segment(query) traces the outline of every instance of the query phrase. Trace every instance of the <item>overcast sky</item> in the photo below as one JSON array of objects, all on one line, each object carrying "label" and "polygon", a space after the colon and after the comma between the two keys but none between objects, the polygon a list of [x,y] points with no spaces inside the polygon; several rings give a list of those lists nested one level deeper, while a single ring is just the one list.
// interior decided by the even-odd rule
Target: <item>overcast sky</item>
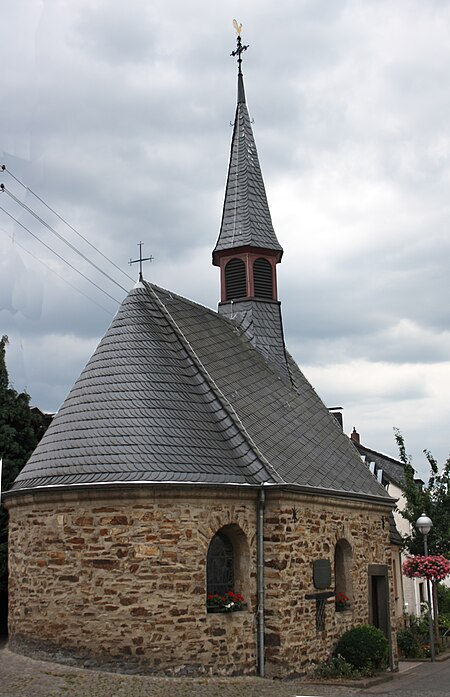
[{"label": "overcast sky", "polygon": [[243,64],[248,103],[275,230],[285,252],[278,274],[287,346],[327,406],[343,406],[346,433],[357,427],[364,445],[396,456],[392,427],[400,427],[419,474],[426,474],[422,449],[429,448],[442,464],[450,452],[449,216],[450,212],[450,2],[446,0],[250,0],[214,2],[203,0],[3,0],[0,30],[0,162],[124,271],[114,268],[5,172],[0,177],[7,189],[121,284],[124,291],[97,272],[5,193],[0,193],[0,206],[115,299],[101,293],[0,210],[0,333],[9,335],[8,368],[14,388],[29,391],[34,405],[55,412],[94,350],[122,300],[139,272],[126,264],[144,241],[144,254],[156,257],[145,269],[145,278],[215,309],[219,296],[218,270],[211,266],[211,254],[219,229],[236,98],[236,66],[229,54],[235,46],[234,17],[243,24],[242,42],[250,45]]}]

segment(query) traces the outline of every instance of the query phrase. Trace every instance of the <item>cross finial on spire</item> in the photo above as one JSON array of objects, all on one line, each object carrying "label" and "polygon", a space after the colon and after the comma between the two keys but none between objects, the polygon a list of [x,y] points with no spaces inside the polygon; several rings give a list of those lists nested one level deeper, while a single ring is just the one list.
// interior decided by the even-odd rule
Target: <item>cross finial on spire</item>
[{"label": "cross finial on spire", "polygon": [[237,60],[238,64],[238,75],[242,77],[241,63],[242,65],[242,53],[248,49],[249,45],[243,45],[240,34],[242,29],[242,23],[238,24],[236,19],[233,20],[233,25],[236,31],[237,35],[237,49],[230,54],[232,57],[238,56]]},{"label": "cross finial on spire", "polygon": [[143,258],[142,255],[142,250],[143,244],[141,240],[138,244],[140,252],[139,254],[139,258],[135,260],[130,259],[129,264],[130,265],[134,264],[139,262],[140,266],[139,277],[139,282],[143,282],[142,265],[142,263],[146,261],[150,261],[151,262],[154,258],[155,257],[151,256],[147,258]]}]

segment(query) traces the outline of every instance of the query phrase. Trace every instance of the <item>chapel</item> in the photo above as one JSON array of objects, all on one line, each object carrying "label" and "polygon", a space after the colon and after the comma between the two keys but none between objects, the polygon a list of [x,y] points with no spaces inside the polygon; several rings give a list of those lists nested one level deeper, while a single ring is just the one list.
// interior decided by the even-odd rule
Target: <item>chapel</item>
[{"label": "chapel", "polygon": [[121,305],[110,326],[31,457],[4,498],[10,514],[9,646],[15,651],[93,667],[165,675],[219,675],[256,674],[279,678],[302,674],[331,650],[337,638],[354,624],[371,623],[383,630],[390,641],[392,667],[397,659],[393,617],[394,593],[390,515],[395,502],[372,473],[286,349],[276,275],[284,253],[273,227],[246,100],[242,68],[244,45],[237,35],[237,101],[220,231],[211,257],[220,277],[220,301],[216,312],[140,278]]}]

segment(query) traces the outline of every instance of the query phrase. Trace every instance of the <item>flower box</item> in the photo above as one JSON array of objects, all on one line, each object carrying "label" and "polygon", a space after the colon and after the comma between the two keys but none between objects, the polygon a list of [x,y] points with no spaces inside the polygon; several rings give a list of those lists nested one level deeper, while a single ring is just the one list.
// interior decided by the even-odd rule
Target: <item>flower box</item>
[{"label": "flower box", "polygon": [[350,608],[350,604],[349,599],[343,592],[340,592],[336,594],[335,599],[335,606],[336,612],[340,612],[351,609]]},{"label": "flower box", "polygon": [[244,599],[242,595],[233,591],[229,591],[224,594],[209,594],[207,597],[207,612],[234,612],[243,609]]},{"label": "flower box", "polygon": [[213,606],[207,606],[207,613],[210,614],[231,614],[236,612],[248,610],[248,606],[244,603],[241,607],[230,610],[221,607]]}]

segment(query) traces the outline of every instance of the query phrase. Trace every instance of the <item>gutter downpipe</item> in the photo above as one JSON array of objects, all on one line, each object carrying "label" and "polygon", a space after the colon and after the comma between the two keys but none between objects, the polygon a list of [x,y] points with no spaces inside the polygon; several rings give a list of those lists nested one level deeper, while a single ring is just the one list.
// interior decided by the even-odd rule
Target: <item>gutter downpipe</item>
[{"label": "gutter downpipe", "polygon": [[258,493],[257,528],[257,644],[258,666],[258,675],[265,678],[265,646],[264,642],[265,624],[265,593],[264,570],[264,522],[265,500],[264,481]]}]

